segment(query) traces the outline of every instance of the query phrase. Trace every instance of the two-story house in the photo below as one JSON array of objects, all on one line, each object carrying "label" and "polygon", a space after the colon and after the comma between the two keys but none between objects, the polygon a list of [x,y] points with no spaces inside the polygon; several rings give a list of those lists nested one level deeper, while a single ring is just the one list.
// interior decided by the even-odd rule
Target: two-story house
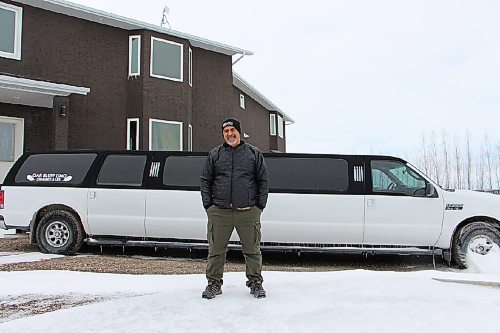
[{"label": "two-story house", "polygon": [[11,164],[24,152],[70,149],[193,150],[205,152],[222,141],[220,123],[225,117],[236,117],[242,121],[242,138],[265,151],[286,151],[285,125],[294,121],[241,77],[233,71],[233,63],[253,52],[247,50],[60,0],[0,0],[0,184]]}]

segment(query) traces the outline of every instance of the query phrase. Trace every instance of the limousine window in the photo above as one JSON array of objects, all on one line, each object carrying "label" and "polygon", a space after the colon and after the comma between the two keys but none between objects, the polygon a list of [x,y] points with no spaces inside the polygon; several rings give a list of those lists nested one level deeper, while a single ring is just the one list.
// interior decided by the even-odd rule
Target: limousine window
[{"label": "limousine window", "polygon": [[142,184],[144,169],[146,162],[146,156],[140,155],[108,155],[105,160],[100,171],[97,181],[97,184],[102,185],[116,185],[139,186]]},{"label": "limousine window", "polygon": [[372,180],[373,192],[394,193],[416,196],[425,196],[425,192],[426,182],[419,174],[402,162],[385,160],[371,160],[372,174]]},{"label": "limousine window", "polygon": [[22,165],[15,177],[15,183],[54,183],[78,185],[82,183],[90,167],[98,154],[92,153],[83,153],[81,154],[38,154],[30,155]]},{"label": "limousine window", "polygon": [[205,162],[207,158],[206,156],[170,156],[166,158],[163,180],[164,185],[172,186],[200,187],[200,177]]},{"label": "limousine window", "polygon": [[327,158],[279,158],[267,157],[265,161],[268,169],[270,190],[278,192],[282,191],[317,192],[342,192],[347,190],[349,185],[348,170],[348,165],[347,161],[343,159]]}]

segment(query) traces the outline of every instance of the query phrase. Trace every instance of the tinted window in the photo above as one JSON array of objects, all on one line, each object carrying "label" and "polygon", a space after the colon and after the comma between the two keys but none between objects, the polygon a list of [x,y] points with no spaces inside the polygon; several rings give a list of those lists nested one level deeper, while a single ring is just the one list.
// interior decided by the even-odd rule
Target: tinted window
[{"label": "tinted window", "polygon": [[146,162],[146,156],[138,155],[109,155],[104,162],[99,174],[97,182],[100,185],[117,185],[140,186],[142,183],[144,169]]},{"label": "tinted window", "polygon": [[302,191],[319,192],[346,191],[349,185],[348,174],[348,162],[342,159],[324,158],[277,158],[269,157],[265,159],[268,169],[270,184],[270,189],[274,191]]},{"label": "tinted window", "polygon": [[169,156],[166,160],[163,178],[163,184],[171,186],[193,186],[200,187],[200,177],[206,158],[205,156]]},{"label": "tinted window", "polygon": [[16,183],[30,183],[34,182],[49,183],[81,184],[83,181],[90,167],[97,155],[95,154],[39,154],[29,156],[25,161],[19,170],[15,178]]},{"label": "tinted window", "polygon": [[425,191],[426,183],[422,176],[405,164],[399,161],[383,160],[371,160],[372,174],[372,186],[373,192],[390,193],[395,193],[416,196],[425,196]]}]

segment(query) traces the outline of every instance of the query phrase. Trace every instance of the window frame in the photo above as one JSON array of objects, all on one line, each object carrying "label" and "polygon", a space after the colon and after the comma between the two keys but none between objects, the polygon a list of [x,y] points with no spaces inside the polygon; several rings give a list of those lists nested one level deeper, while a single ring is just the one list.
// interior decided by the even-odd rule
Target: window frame
[{"label": "window frame", "polygon": [[277,117],[277,133],[278,137],[283,138],[284,138],[284,123],[283,118],[282,116],[278,114]]},{"label": "window frame", "polygon": [[[141,68],[140,70],[141,56],[141,35],[130,35],[129,38],[129,57],[128,76],[131,77],[140,76]],[[134,38],[138,40],[137,57],[137,71],[136,73],[132,73],[132,51],[133,53],[132,46]]]},{"label": "window frame", "polygon": [[273,113],[271,113],[270,116],[270,133],[269,131],[270,136],[275,136],[277,135],[276,126],[276,115]]},{"label": "window frame", "polygon": [[14,48],[13,52],[0,51],[0,57],[5,58],[17,60],[21,60],[22,40],[22,20],[23,8],[9,4],[4,3],[0,1],[0,8],[5,10],[14,12],[15,16],[14,43]]},{"label": "window frame", "polygon": [[152,126],[154,122],[162,123],[173,124],[179,125],[180,131],[180,136],[179,134],[180,140],[180,150],[178,151],[183,151],[183,124],[182,122],[161,120],[161,119],[150,118],[149,121],[149,151],[153,151],[152,148]]},{"label": "window frame", "polygon": [[192,51],[191,47],[189,47],[189,51],[188,56],[189,56],[188,61],[188,83],[191,88],[193,84],[192,79],[193,78],[192,75],[193,71],[192,64],[193,58]]},{"label": "window frame", "polygon": [[245,109],[245,95],[244,95],[240,93],[240,108]]},{"label": "window frame", "polygon": [[139,145],[140,139],[139,141],[140,128],[139,130],[140,119],[138,118],[127,118],[127,142],[126,149],[128,150],[132,150],[130,146],[130,137],[131,133],[130,128],[131,130],[130,125],[132,122],[136,122],[137,126],[136,127],[136,145],[137,149],[134,150],[140,150]]},{"label": "window frame", "polygon": [[[155,37],[151,36],[151,46],[150,67],[150,76],[152,77],[169,80],[179,82],[183,82],[183,55],[184,45],[180,43],[178,43]],[[180,78],[171,77],[165,76],[158,74],[154,74],[153,71],[153,63],[154,45],[154,41],[164,42],[165,43],[173,45],[180,46]]]},{"label": "window frame", "polygon": [[188,124],[188,151],[192,151],[193,149],[193,128],[191,124]]}]

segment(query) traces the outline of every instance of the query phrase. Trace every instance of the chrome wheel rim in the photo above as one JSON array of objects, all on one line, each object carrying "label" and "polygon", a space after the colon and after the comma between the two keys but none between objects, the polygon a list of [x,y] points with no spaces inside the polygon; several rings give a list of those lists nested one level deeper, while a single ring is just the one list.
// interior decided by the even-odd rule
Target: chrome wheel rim
[{"label": "chrome wheel rim", "polygon": [[47,241],[50,246],[58,248],[64,246],[68,242],[70,235],[69,229],[66,224],[58,221],[54,221],[49,224],[46,229],[45,233],[45,237]]},{"label": "chrome wheel rim", "polygon": [[469,249],[473,252],[479,254],[484,255],[488,254],[493,246],[493,241],[488,237],[484,235],[480,235],[482,236],[477,236],[471,239],[469,243]]}]

